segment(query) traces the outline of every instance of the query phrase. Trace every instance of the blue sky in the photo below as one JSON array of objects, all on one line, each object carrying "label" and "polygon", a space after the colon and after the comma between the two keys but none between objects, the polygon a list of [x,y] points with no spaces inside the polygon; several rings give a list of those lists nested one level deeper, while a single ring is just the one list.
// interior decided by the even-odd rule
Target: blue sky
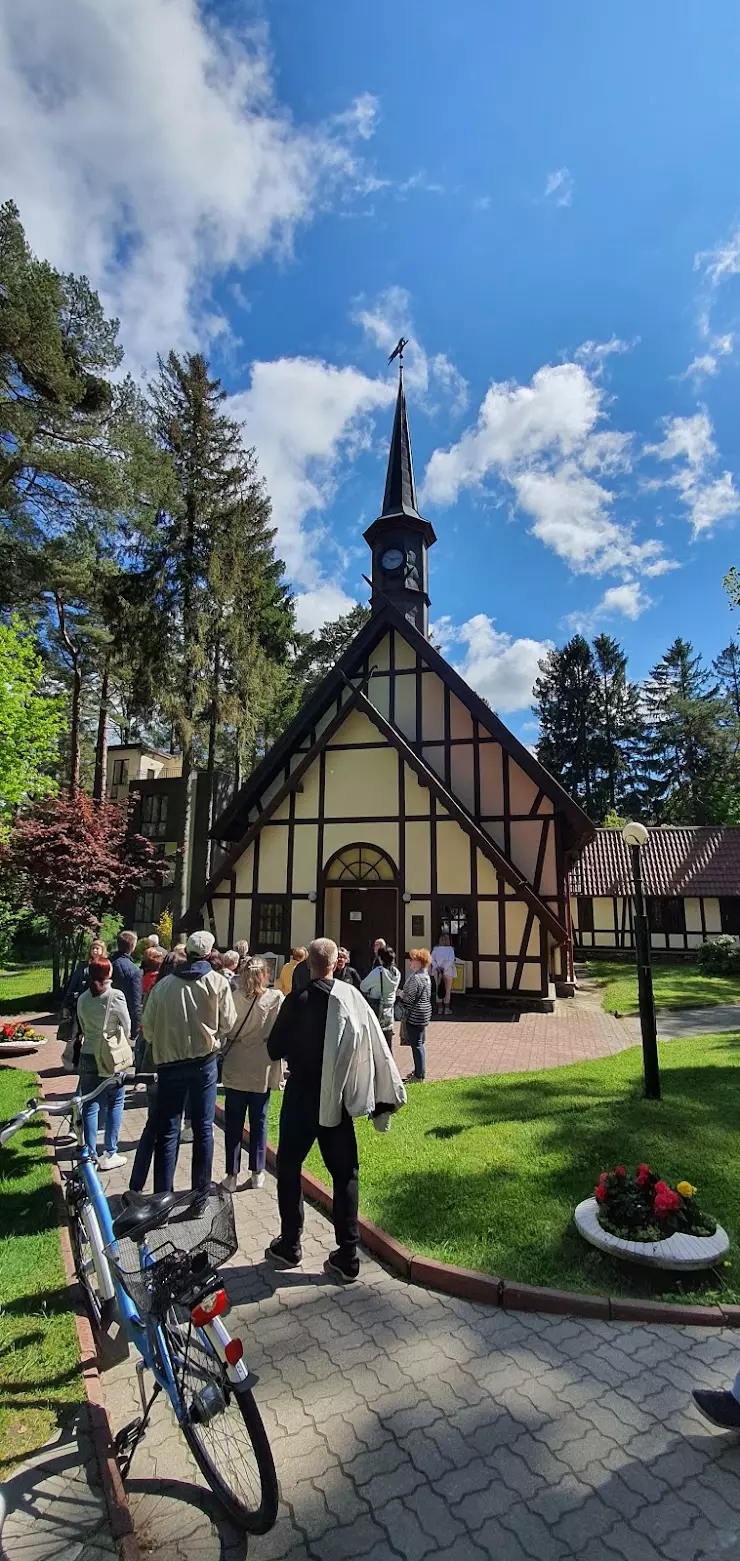
[{"label": "blue sky", "polygon": [[0,131],[4,194],[17,200],[33,246],[61,266],[86,271],[118,315],[132,371],[147,374],[160,350],[200,346],[209,353],[256,448],[273,497],[281,550],[298,595],[301,623],[311,627],[363,597],[368,558],[360,534],[379,508],[395,388],[386,353],[401,331],[411,337],[406,376],[418,485],[439,539],[432,555],[432,615],[449,656],[529,741],[529,691],[541,649],[579,627],[612,631],[628,648],[633,676],[642,675],[679,632],[712,657],[734,632],[720,581],[737,554],[740,466],[737,426],[740,275],[739,72],[740,12],[723,0],[704,11],[663,2],[610,9],[584,3],[503,5],[496,0],[376,0],[372,7],[326,0],[279,0],[264,11],[240,0],[200,7],[192,0],[65,0],[52,12],[43,0],[0,0]]}]

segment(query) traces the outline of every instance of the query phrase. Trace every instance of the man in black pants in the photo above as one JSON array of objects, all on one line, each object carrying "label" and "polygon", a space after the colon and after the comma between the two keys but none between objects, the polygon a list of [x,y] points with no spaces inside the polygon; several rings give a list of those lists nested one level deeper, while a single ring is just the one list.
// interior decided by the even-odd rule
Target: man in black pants
[{"label": "man in black pants", "polygon": [[324,1129],[319,1123],[321,1080],[327,1012],[338,951],[335,942],[320,937],[309,948],[310,983],[303,991],[291,991],[281,1008],[266,1047],[272,1060],[286,1059],[289,1069],[281,1113],[277,1168],[277,1189],[282,1233],[267,1247],[266,1256],[285,1269],[300,1265],[304,1212],[301,1178],[302,1164],[316,1139],[333,1184],[333,1216],[337,1247],[324,1264],[325,1271],[341,1282],[352,1283],[359,1277],[358,1180],[358,1155],[353,1121],[343,1108],[339,1126]]}]

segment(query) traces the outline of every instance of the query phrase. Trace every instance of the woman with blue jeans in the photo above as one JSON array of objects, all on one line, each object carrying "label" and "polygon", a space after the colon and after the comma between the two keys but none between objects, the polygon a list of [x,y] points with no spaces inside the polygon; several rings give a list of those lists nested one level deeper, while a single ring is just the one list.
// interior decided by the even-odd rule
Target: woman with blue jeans
[{"label": "woman with blue jeans", "polygon": [[[127,1005],[123,993],[111,987],[112,965],[106,958],[89,963],[89,987],[80,994],[77,1005],[77,1019],[83,1039],[79,1062],[81,1094],[92,1092],[100,1081],[114,1072],[113,1058],[122,1069],[132,1066],[133,1058],[130,1043],[131,1026]],[[118,1142],[124,1107],[125,1088],[114,1083],[101,1097],[82,1106],[85,1143],[101,1170],[111,1170],[126,1164],[126,1156],[118,1154]],[[98,1128],[104,1133],[103,1154],[97,1157]]]},{"label": "woman with blue jeans", "polygon": [[432,1014],[432,990],[429,969],[431,965],[431,955],[427,949],[411,949],[409,956],[411,971],[405,982],[401,995],[404,1011],[402,1038],[405,1030],[405,1039],[411,1047],[415,1071],[407,1077],[406,1082],[423,1082],[426,1076],[425,1036]]},{"label": "woman with blue jeans", "polygon": [[267,967],[261,958],[252,958],[240,973],[233,995],[237,1018],[223,1046],[222,1082],[225,1089],[225,1139],[226,1175],[223,1185],[232,1192],[236,1190],[240,1166],[242,1136],[247,1116],[249,1120],[249,1148],[250,1188],[259,1190],[263,1187],[266,1158],[267,1120],[270,1091],[281,1086],[282,1064],[269,1059],[266,1046],[285,996],[280,991],[269,988]]}]

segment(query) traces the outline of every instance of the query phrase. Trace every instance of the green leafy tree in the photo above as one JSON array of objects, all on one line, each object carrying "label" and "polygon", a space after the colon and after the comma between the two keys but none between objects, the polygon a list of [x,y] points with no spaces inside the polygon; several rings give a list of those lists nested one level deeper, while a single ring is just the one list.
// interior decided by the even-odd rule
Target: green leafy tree
[{"label": "green leafy tree", "polygon": [[33,635],[14,614],[7,623],[0,622],[0,817],[8,818],[22,802],[36,798],[56,789],[53,773],[58,742],[65,721],[61,698],[50,696],[44,689],[44,665]]}]

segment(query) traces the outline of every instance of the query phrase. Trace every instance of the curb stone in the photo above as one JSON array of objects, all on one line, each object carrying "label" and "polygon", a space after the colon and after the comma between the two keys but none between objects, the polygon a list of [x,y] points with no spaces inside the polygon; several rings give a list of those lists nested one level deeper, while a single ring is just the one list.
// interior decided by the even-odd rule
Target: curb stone
[{"label": "curb stone", "polygon": [[[463,1299],[501,1307],[507,1310],[537,1311],[592,1319],[740,1329],[740,1306],[667,1303],[628,1298],[612,1298],[514,1283],[481,1272],[456,1267],[413,1253],[380,1227],[359,1215],[360,1242],[402,1279]],[[301,1176],[304,1195],[326,1212],[331,1213],[332,1197],[330,1189],[310,1173],[304,1171]],[[277,1154],[275,1146],[267,1144],[267,1166],[276,1173]],[[218,1105],[215,1119],[224,1126],[224,1109]],[[242,1142],[248,1147],[250,1133],[245,1129]]]}]

